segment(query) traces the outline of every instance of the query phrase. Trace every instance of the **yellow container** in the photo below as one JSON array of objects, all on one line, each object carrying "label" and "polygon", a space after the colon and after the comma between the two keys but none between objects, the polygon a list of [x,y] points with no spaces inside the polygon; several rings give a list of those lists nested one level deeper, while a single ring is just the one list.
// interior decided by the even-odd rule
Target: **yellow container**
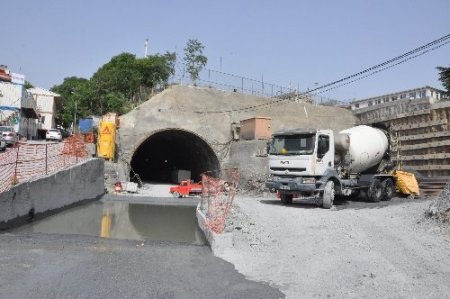
[{"label": "yellow container", "polygon": [[110,160],[114,159],[115,147],[116,125],[112,122],[108,122],[102,121],[99,125],[98,133],[97,148],[97,155],[102,158]]},{"label": "yellow container", "polygon": [[404,194],[409,195],[414,194],[412,195],[418,196],[420,195],[418,182],[417,181],[414,174],[408,172],[397,170],[393,174],[395,178],[396,176],[396,186],[399,191]]}]

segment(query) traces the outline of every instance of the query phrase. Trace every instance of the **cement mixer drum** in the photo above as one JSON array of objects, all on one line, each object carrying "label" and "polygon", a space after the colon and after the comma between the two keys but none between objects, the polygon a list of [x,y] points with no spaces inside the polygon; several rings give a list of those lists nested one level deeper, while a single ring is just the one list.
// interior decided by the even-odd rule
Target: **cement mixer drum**
[{"label": "cement mixer drum", "polygon": [[[346,140],[350,142],[346,147],[347,152],[351,158],[349,168],[350,173],[361,173],[370,168],[380,163],[384,155],[388,149],[388,139],[384,131],[369,126],[361,125],[344,130],[338,133],[341,137],[339,140]],[[336,148],[343,148],[343,146],[336,145]],[[349,138],[342,138],[343,135],[347,135]]]}]

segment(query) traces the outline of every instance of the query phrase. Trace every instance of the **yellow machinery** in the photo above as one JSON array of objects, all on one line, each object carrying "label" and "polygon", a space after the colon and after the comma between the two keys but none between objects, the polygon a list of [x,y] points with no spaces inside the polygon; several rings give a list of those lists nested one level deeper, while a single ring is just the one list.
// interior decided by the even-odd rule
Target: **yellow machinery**
[{"label": "yellow machinery", "polygon": [[98,133],[97,148],[97,156],[109,160],[114,160],[115,147],[116,125],[114,122],[101,121],[99,125]]},{"label": "yellow machinery", "polygon": [[396,170],[393,174],[396,179],[396,186],[400,193],[407,195],[412,195],[419,196],[420,194],[418,183],[413,173],[406,172],[404,171]]}]

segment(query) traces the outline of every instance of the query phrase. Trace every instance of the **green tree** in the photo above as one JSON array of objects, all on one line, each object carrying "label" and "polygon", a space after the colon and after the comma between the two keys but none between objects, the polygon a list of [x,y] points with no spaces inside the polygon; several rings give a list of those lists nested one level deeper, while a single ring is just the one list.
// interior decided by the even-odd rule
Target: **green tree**
[{"label": "green tree", "polygon": [[114,57],[107,63],[97,70],[94,74],[91,80],[97,93],[106,94],[110,92],[120,92],[128,99],[133,99],[134,95],[138,88],[142,79],[142,76],[137,68],[135,55],[128,53],[123,53]]},{"label": "green tree", "polygon": [[447,90],[447,92],[450,96],[450,67],[437,67],[437,68],[439,71],[439,78],[443,85]]},{"label": "green tree", "polygon": [[189,74],[192,81],[195,84],[199,76],[200,71],[204,68],[207,63],[207,57],[203,55],[203,51],[205,47],[202,43],[195,39],[189,39],[184,49],[184,61],[186,66],[186,70]]},{"label": "green tree", "polygon": [[67,128],[71,125],[74,120],[75,114],[76,114],[77,119],[92,115],[94,94],[90,81],[88,79],[76,77],[69,77],[64,79],[63,84],[52,86],[51,91],[59,94],[62,99],[62,104],[59,108],[58,114],[63,126]]},{"label": "green tree", "polygon": [[26,80],[24,85],[25,89],[27,89],[34,88],[34,87],[30,82]]}]

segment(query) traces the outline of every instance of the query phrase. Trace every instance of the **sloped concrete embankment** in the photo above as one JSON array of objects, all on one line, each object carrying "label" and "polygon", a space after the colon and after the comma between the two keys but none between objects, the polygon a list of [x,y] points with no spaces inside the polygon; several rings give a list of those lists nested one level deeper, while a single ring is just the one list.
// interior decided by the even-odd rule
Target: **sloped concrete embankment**
[{"label": "sloped concrete embankment", "polygon": [[97,199],[104,194],[105,189],[104,184],[104,160],[100,159],[89,159],[59,172],[16,185],[11,189],[0,194],[0,228],[8,228],[36,217],[40,217],[57,211],[62,208],[86,201]]}]

